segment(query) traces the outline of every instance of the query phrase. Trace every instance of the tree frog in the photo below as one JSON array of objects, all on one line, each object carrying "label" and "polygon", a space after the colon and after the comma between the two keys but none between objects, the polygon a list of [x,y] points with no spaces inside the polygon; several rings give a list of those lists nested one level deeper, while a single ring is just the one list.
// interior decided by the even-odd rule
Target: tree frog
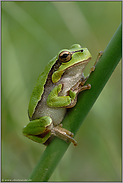
[{"label": "tree frog", "polygon": [[[39,143],[43,143],[43,144],[47,145],[51,138],[51,137],[56,136],[67,142],[72,142],[76,147],[77,143],[76,140],[73,138],[74,134],[66,129],[62,127],[61,123],[66,113],[67,108],[70,108],[76,105],[78,93],[84,90],[92,88],[90,84],[84,85],[89,76],[84,77],[83,71],[91,58],[91,54],[87,48],[83,48],[78,44],[74,44],[68,49],[64,49],[59,52],[48,64],[44,70],[39,76],[37,80],[36,84],[34,88],[29,102],[28,113],[30,121],[23,129],[23,134],[30,139]],[[95,69],[94,65],[90,72],[90,73]]]}]

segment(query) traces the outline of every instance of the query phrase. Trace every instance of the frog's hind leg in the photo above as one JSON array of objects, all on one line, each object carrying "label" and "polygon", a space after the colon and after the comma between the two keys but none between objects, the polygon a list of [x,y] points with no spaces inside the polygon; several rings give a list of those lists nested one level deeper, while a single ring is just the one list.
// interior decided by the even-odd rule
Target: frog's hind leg
[{"label": "frog's hind leg", "polygon": [[71,142],[75,145],[73,146],[77,146],[77,143],[74,138],[71,138],[75,135],[74,134],[66,129],[61,127],[63,125],[59,124],[61,125],[56,126],[51,129],[51,134],[53,134],[53,135],[58,137],[63,140],[67,142]]},{"label": "frog's hind leg", "polygon": [[51,136],[51,132],[50,131],[53,126],[52,119],[48,116],[44,116],[38,119],[36,119],[27,124],[23,129],[23,135],[34,141],[41,143],[45,143],[46,140]]}]

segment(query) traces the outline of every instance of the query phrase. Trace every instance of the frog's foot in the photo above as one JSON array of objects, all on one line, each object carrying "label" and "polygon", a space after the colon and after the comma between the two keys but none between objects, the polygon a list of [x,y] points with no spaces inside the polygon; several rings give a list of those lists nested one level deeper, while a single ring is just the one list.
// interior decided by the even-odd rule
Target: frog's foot
[{"label": "frog's foot", "polygon": [[81,92],[82,91],[87,90],[91,88],[91,84],[87,84],[83,86],[83,83],[79,83],[81,84],[77,87],[79,88],[74,89],[73,93],[74,91],[76,94],[76,98],[77,96],[77,94]]},{"label": "frog's foot", "polygon": [[67,133],[67,135],[71,136],[72,138],[74,135],[74,134],[68,130],[64,128],[62,128],[63,124],[60,124],[56,127],[59,128],[61,130],[62,130]]},{"label": "frog's foot", "polygon": [[74,134],[66,129],[61,127],[63,125],[59,124],[61,125],[56,126],[51,129],[51,134],[53,134],[53,135],[58,137],[63,140],[67,142],[71,142],[75,145],[73,146],[77,146],[77,142],[73,139],[75,138],[71,138],[75,135]]},{"label": "frog's foot", "polygon": [[82,91],[89,89],[91,89],[91,84],[87,84],[83,86],[82,85],[79,89],[78,87],[78,93],[80,93]]},{"label": "frog's foot", "polygon": [[74,96],[76,97],[72,98],[72,99],[70,104],[65,107],[67,108],[71,108],[75,106],[77,102],[77,96],[80,92],[91,88],[91,85],[89,84],[87,84],[83,86],[81,83],[81,81],[77,87],[76,89],[75,87],[73,88],[69,91],[69,95],[71,96],[70,92],[71,93],[74,93]]}]

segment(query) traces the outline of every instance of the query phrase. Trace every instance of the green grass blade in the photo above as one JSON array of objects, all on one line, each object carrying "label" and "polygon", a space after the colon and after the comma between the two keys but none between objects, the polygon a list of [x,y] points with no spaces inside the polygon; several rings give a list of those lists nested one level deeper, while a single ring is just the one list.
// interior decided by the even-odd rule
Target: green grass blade
[{"label": "green grass blade", "polygon": [[[122,52],[122,46],[121,48],[122,42],[122,29],[121,25],[120,25],[111,40],[108,45],[104,51],[103,56],[102,56],[97,64],[95,71],[88,80],[87,83],[90,83],[92,87],[90,90],[82,92],[79,96],[78,99],[77,105],[72,109],[70,111],[66,116],[63,122],[63,126],[74,133],[76,133],[81,125],[83,121],[93,105],[102,90],[119,62],[121,58]],[[45,150],[39,161],[31,174],[29,178],[30,181],[48,181],[53,172],[58,164],[60,160],[66,151],[69,145],[61,139],[55,138],[53,141]]]}]

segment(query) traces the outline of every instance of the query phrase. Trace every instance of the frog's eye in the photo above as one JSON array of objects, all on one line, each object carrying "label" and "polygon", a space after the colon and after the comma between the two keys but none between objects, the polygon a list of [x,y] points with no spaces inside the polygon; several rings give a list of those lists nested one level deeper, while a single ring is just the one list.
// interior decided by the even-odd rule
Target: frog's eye
[{"label": "frog's eye", "polygon": [[62,51],[59,55],[59,60],[63,62],[67,62],[71,60],[72,56],[72,54],[68,51]]}]

